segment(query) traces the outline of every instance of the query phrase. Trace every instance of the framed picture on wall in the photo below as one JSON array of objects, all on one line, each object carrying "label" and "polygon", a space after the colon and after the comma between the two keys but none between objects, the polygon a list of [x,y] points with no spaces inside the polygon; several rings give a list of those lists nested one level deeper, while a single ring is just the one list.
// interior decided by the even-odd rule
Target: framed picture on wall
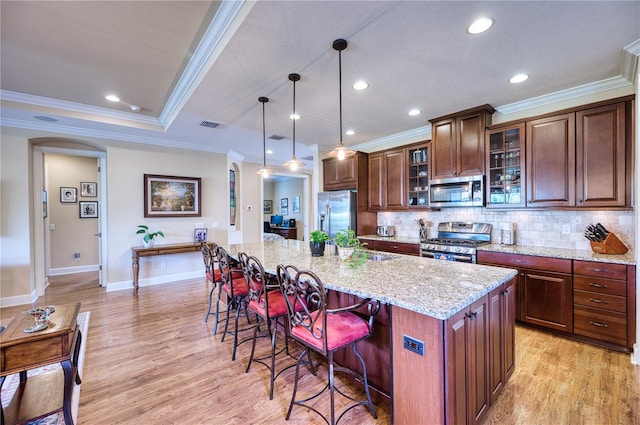
[{"label": "framed picture on wall", "polygon": [[300,213],[300,196],[295,196],[293,197],[292,198],[292,213]]},{"label": "framed picture on wall", "polygon": [[207,229],[205,228],[196,228],[194,231],[194,242],[197,243],[206,242],[207,240]]},{"label": "framed picture on wall", "polygon": [[95,182],[81,182],[81,196],[84,197],[97,197],[97,183]]},{"label": "framed picture on wall", "polygon": [[281,198],[281,214],[284,215],[288,215],[288,198]]},{"label": "framed picture on wall", "polygon": [[201,217],[201,178],[156,175],[144,174],[144,217]]},{"label": "framed picture on wall", "polygon": [[73,203],[77,202],[77,188],[73,187],[60,187],[60,202],[63,203]]},{"label": "framed picture on wall", "polygon": [[272,214],[272,200],[264,200],[263,203],[263,214]]},{"label": "framed picture on wall", "polygon": [[79,201],[79,218],[98,218],[98,201]]},{"label": "framed picture on wall", "polygon": [[42,190],[42,195],[41,200],[42,198],[43,212],[43,218],[47,218],[48,216],[47,194],[47,192],[46,190]]}]

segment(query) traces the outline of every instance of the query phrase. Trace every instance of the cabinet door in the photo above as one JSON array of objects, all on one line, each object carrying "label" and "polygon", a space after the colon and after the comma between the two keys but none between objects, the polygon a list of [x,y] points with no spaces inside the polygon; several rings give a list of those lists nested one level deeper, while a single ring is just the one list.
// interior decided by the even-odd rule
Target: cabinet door
[{"label": "cabinet door", "polygon": [[507,382],[510,377],[513,373],[515,369],[515,329],[517,290],[517,277],[504,284],[504,288],[502,292],[502,306],[503,340],[502,339],[503,359],[502,363],[504,374],[504,382]]},{"label": "cabinet door", "polygon": [[484,111],[464,116],[459,117],[457,123],[458,138],[457,161],[457,176],[475,176],[484,174],[485,170],[485,145],[484,140],[486,120]]},{"label": "cabinet door", "polygon": [[550,206],[561,207],[575,206],[575,115],[571,113],[558,116],[527,122],[526,148],[527,178],[527,206],[534,207],[546,207]]},{"label": "cabinet door", "polygon": [[385,152],[384,159],[386,198],[386,203],[385,208],[390,209],[405,209],[407,204],[407,192],[405,188],[406,180],[406,164],[404,150],[399,150],[389,151]]},{"label": "cabinet door", "polygon": [[489,382],[491,394],[491,399],[495,400],[498,394],[504,386],[503,345],[503,341],[504,337],[503,332],[504,325],[502,324],[504,320],[503,303],[503,297],[502,293],[504,289],[502,285],[492,291],[489,295],[489,301],[488,305],[489,311],[489,367]]},{"label": "cabinet door", "polygon": [[446,385],[446,407],[445,409],[447,417],[446,423],[456,425],[467,425],[467,396],[466,392],[467,386],[466,346],[467,345],[466,326],[468,314],[468,310],[464,309],[447,320],[446,339],[446,375],[447,380]]},{"label": "cabinet door", "polygon": [[529,323],[560,331],[573,332],[572,297],[572,278],[570,274],[550,273],[523,269],[521,275],[523,305],[522,320]]},{"label": "cabinet door", "polygon": [[370,154],[368,160],[368,181],[369,185],[368,190],[368,208],[371,210],[379,210],[383,209],[386,202],[386,191],[384,169],[384,158],[382,153],[377,153],[375,154]]},{"label": "cabinet door", "polygon": [[467,322],[467,359],[468,407],[469,411],[468,424],[474,424],[481,423],[488,412],[489,402],[489,332],[488,298],[485,296],[471,305],[470,312],[470,316]]},{"label": "cabinet door", "polygon": [[338,166],[338,172],[339,178],[341,183],[357,183],[357,168],[356,164],[357,160],[357,156],[353,155],[355,156],[347,157],[342,160],[337,160]]},{"label": "cabinet door", "polygon": [[457,149],[457,139],[455,123],[455,118],[451,118],[433,124],[432,127],[433,138],[432,143],[432,172],[434,180],[453,177],[457,175],[456,163]]},{"label": "cabinet door", "polygon": [[330,190],[331,186],[339,184],[340,180],[338,170],[338,161],[332,158],[323,160],[323,176],[324,190]]},{"label": "cabinet door", "polygon": [[624,206],[626,201],[625,130],[625,103],[619,103],[577,112],[576,117],[576,165],[577,169],[576,180],[577,205],[587,207]]}]

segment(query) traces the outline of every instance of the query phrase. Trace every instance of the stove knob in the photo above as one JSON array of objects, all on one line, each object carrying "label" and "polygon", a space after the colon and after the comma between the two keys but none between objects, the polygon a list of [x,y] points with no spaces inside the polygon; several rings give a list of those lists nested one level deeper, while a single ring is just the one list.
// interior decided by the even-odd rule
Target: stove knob
[{"label": "stove knob", "polygon": [[461,247],[454,247],[453,250],[454,248],[454,252],[458,252],[459,253],[461,251]]}]

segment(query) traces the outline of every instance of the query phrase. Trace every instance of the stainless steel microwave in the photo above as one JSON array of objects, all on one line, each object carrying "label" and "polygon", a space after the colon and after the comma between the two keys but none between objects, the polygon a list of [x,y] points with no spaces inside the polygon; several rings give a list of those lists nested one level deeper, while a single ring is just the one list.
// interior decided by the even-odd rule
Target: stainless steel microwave
[{"label": "stainless steel microwave", "polygon": [[484,175],[477,176],[459,177],[435,180],[430,181],[429,200],[429,205],[434,208],[451,207],[484,206]]}]

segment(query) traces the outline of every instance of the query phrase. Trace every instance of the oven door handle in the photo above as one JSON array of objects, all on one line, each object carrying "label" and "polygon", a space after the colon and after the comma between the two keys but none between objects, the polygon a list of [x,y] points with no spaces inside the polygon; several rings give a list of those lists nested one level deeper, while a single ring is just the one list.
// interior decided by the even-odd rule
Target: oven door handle
[{"label": "oven door handle", "polygon": [[[442,253],[445,255],[451,256],[451,258],[464,262],[473,262],[472,257],[461,256],[448,253]],[[435,258],[435,254],[434,252],[422,250],[421,252],[421,256],[427,258]]]}]

